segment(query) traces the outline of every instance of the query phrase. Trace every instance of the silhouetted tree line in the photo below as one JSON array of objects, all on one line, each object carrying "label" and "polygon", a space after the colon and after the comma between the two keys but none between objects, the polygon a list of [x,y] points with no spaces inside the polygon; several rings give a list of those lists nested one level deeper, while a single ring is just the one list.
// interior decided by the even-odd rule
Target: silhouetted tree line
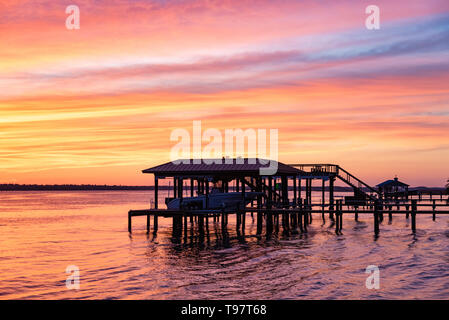
[{"label": "silhouetted tree line", "polygon": [[[97,191],[114,190],[152,190],[155,188],[152,186],[133,186],[111,185],[95,185],[87,184],[77,185],[73,184],[51,185],[29,184],[0,184],[0,191],[92,191],[99,190]],[[163,189],[163,187],[160,188]]]}]

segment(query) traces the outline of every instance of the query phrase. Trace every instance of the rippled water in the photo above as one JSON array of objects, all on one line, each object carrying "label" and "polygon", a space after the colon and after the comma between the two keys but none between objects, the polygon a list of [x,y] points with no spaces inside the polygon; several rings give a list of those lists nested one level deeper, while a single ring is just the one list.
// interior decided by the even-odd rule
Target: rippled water
[{"label": "rippled water", "polygon": [[[281,226],[279,234],[256,236],[256,225],[248,213],[245,238],[236,235],[234,220],[229,219],[229,237],[223,237],[220,227],[209,220],[209,232],[202,241],[195,231],[179,242],[172,238],[171,219],[160,219],[157,236],[145,232],[145,216],[133,219],[133,235],[127,233],[127,210],[148,207],[151,192],[2,192],[0,196],[0,298],[7,299],[25,298],[30,299],[244,299],[331,299],[412,298],[449,299],[449,219],[445,216],[438,216],[435,222],[428,216],[418,216],[416,236],[411,233],[409,222],[404,216],[394,216],[392,223],[384,219],[379,239],[374,239],[372,218],[363,215],[356,223],[351,215],[344,218],[343,235],[336,235],[327,220],[325,226],[319,217],[314,218],[307,234],[283,235]],[[81,290],[68,290],[65,286],[67,265],[75,265],[80,268]],[[368,290],[365,286],[367,265],[377,265],[380,269],[380,290]]]}]

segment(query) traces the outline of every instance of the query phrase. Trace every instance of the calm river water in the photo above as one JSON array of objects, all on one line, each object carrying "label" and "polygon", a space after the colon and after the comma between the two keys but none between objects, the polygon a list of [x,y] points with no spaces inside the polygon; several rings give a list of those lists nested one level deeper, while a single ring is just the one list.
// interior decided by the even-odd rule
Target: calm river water
[{"label": "calm river water", "polygon": [[[449,299],[449,219],[445,216],[438,216],[435,222],[428,216],[417,216],[417,234],[411,234],[409,222],[402,216],[395,216],[390,224],[387,217],[381,226],[380,238],[374,239],[372,217],[362,215],[357,223],[351,215],[344,218],[343,235],[336,235],[328,220],[324,225],[317,215],[306,234],[283,235],[282,230],[270,237],[256,235],[256,224],[248,213],[245,237],[237,237],[234,221],[229,219],[229,237],[223,238],[220,226],[209,221],[209,236],[200,241],[197,233],[188,234],[187,241],[172,239],[171,219],[160,219],[157,236],[145,232],[145,217],[134,218],[132,236],[127,233],[127,213],[129,209],[143,209],[148,207],[151,192],[1,192],[0,197],[0,298],[5,299],[287,299],[407,299],[412,298]],[[364,271],[369,264],[380,268],[380,289],[368,290],[365,285],[367,275]],[[80,290],[66,289],[66,268],[70,265],[78,266],[80,271]]]}]

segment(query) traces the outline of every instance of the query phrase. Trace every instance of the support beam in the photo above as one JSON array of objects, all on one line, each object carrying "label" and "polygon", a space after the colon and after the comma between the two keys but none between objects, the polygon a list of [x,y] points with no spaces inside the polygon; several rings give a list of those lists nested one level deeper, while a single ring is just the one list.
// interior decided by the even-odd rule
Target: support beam
[{"label": "support beam", "polygon": [[282,187],[281,185],[282,197],[282,203],[284,207],[288,205],[289,204],[288,193],[288,178],[287,176],[283,176],[281,177],[281,181]]},{"label": "support beam", "polygon": [[173,180],[173,184],[174,198],[177,198],[178,197],[177,193],[178,189],[177,184],[178,181],[176,177],[174,177]]},{"label": "support beam", "polygon": [[416,218],[417,204],[417,200],[412,200],[412,204],[411,223],[411,228],[413,233],[417,232],[416,231]]},{"label": "support beam", "polygon": [[375,203],[374,208],[374,232],[377,237],[379,233],[379,211],[381,206],[380,205],[378,199]]},{"label": "support beam", "polygon": [[436,211],[435,213],[436,207],[436,200],[433,200],[432,207],[433,211],[432,218],[434,222],[436,219]]},{"label": "support beam", "polygon": [[334,205],[334,185],[335,177],[330,177],[329,182],[329,217],[330,219],[334,219],[333,215]]},{"label": "support beam", "polygon": [[153,233],[156,234],[158,229],[158,218],[157,214],[154,215],[153,228]]},{"label": "support beam", "polygon": [[322,220],[325,221],[325,180],[323,177],[322,182]]},{"label": "support beam", "polygon": [[258,212],[257,215],[257,235],[260,235],[262,232],[263,218],[263,214],[260,212]]},{"label": "support beam", "polygon": [[245,189],[246,186],[245,181],[245,177],[243,177],[242,179],[241,177],[242,191],[241,193],[242,195],[243,206],[246,207],[245,204],[245,191],[246,187]]},{"label": "support beam", "polygon": [[180,178],[178,180],[178,198],[182,199],[183,197],[183,180],[184,179]]},{"label": "support beam", "polygon": [[293,199],[294,203],[294,207],[296,207],[297,203],[297,178],[295,175],[293,178],[293,192],[294,196]]},{"label": "support beam", "polygon": [[272,208],[273,198],[273,179],[270,175],[269,180],[268,197],[268,201],[267,208],[270,209]]},{"label": "support beam", "polygon": [[155,175],[154,188],[154,208],[157,209],[158,209],[158,179],[160,179],[156,176]]}]

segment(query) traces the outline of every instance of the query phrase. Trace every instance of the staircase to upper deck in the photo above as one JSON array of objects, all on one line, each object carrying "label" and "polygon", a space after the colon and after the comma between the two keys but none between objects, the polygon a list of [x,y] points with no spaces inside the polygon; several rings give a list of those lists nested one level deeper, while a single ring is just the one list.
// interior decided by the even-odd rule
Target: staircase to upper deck
[{"label": "staircase to upper deck", "polygon": [[333,177],[338,178],[345,183],[353,188],[355,193],[366,195],[365,196],[369,199],[374,201],[380,198],[380,194],[377,190],[366,183],[360,179],[356,177],[338,165],[330,164],[290,164],[290,166],[297,168],[304,172],[304,177]]}]

